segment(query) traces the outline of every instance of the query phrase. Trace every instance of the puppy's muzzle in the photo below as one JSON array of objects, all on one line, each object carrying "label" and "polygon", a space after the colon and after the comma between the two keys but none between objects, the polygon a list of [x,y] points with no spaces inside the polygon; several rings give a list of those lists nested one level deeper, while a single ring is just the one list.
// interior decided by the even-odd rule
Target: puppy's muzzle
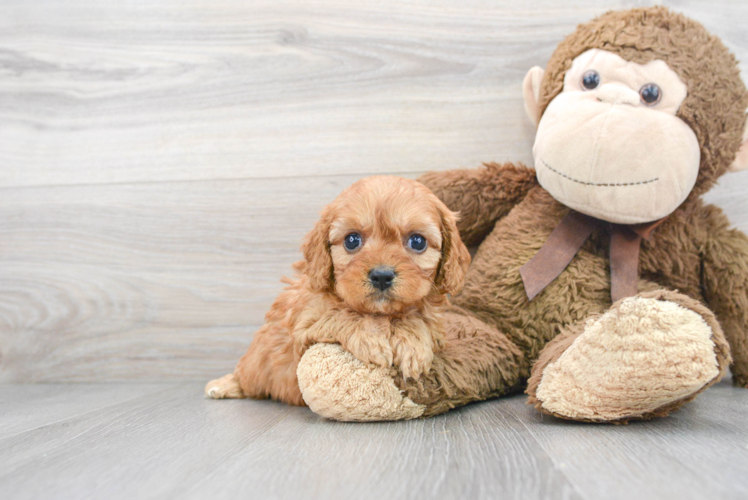
[{"label": "puppy's muzzle", "polygon": [[393,268],[387,267],[374,267],[369,273],[369,280],[373,287],[381,291],[384,291],[391,287],[396,274]]}]

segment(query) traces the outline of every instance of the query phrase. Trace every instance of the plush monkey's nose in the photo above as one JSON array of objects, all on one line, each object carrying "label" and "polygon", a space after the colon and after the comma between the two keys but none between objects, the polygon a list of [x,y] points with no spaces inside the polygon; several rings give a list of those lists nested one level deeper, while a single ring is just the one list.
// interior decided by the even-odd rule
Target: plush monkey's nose
[{"label": "plush monkey's nose", "polygon": [[381,291],[388,289],[391,286],[396,274],[393,268],[387,267],[376,267],[369,272],[369,279],[372,285],[373,286]]},{"label": "plush monkey's nose", "polygon": [[627,104],[635,106],[639,105],[640,99],[639,94],[630,88],[621,84],[613,83],[609,83],[603,85],[595,91],[597,99],[604,103],[615,104]]}]

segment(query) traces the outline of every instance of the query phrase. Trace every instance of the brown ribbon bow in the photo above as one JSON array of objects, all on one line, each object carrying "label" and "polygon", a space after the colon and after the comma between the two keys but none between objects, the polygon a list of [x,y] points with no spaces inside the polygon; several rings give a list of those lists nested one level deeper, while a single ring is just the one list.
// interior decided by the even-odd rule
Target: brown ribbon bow
[{"label": "brown ribbon bow", "polygon": [[628,225],[612,224],[571,210],[553,231],[546,242],[534,257],[519,270],[530,301],[560,275],[595,229],[610,224],[610,244],[611,297],[613,302],[637,294],[639,249],[642,238],[649,239],[652,231],[666,219],[644,224]]}]

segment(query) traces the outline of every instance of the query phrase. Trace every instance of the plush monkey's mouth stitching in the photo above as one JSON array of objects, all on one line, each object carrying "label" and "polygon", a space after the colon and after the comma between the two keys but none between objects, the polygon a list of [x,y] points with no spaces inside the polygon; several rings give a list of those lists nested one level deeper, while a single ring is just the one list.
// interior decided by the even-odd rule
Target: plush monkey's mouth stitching
[{"label": "plush monkey's mouth stitching", "polygon": [[641,185],[655,182],[659,180],[659,178],[654,178],[649,180],[636,182],[620,183],[595,183],[582,181],[571,177],[555,169],[549,165],[541,158],[539,158],[539,162],[545,166],[549,170],[567,179],[580,184],[592,186],[612,187],[619,186],[628,186]]}]

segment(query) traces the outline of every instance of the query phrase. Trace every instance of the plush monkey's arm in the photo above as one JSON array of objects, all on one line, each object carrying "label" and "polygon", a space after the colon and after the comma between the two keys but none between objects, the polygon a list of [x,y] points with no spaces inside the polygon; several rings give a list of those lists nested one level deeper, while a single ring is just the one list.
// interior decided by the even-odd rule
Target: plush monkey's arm
[{"label": "plush monkey's arm", "polygon": [[492,228],[496,221],[506,215],[512,207],[522,200],[532,187],[537,185],[535,171],[524,166],[510,163],[498,164],[490,163],[476,169],[460,169],[438,172],[429,172],[417,179],[436,194],[447,206],[451,210],[459,212],[460,217],[457,225],[463,242],[469,246],[479,244]]},{"label": "plush monkey's arm", "polygon": [[734,384],[748,389],[748,236],[736,229],[730,229],[728,220],[720,210],[713,207],[707,207],[708,212],[707,229],[707,240],[705,246],[703,261],[703,278],[704,296],[709,306],[718,318],[730,345],[733,359],[732,371]]}]

